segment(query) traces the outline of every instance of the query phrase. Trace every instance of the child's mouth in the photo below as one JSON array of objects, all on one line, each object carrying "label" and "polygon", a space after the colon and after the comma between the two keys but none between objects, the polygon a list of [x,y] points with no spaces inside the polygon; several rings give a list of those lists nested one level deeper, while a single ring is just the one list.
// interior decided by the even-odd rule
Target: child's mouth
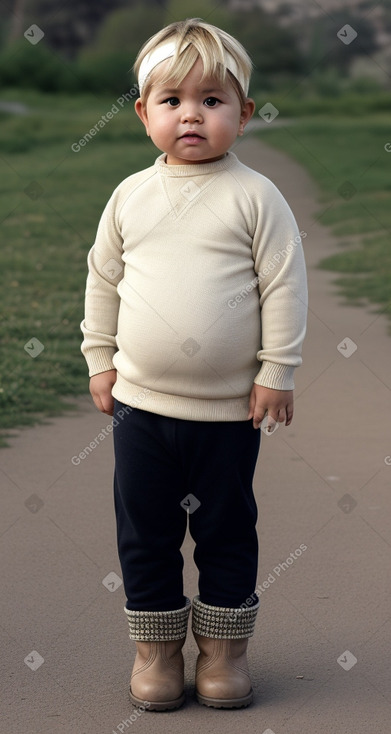
[{"label": "child's mouth", "polygon": [[182,136],[181,135],[181,139],[185,140],[190,143],[195,143],[205,139],[201,136],[196,133],[187,133]]}]

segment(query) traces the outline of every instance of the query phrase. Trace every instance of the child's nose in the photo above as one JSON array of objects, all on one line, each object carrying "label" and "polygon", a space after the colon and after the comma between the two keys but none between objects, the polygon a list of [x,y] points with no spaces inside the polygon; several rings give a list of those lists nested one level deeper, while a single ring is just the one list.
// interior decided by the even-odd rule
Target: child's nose
[{"label": "child's nose", "polygon": [[195,122],[202,122],[202,113],[198,105],[189,103],[185,106],[183,106],[182,114],[181,116],[182,122],[186,122],[190,123]]}]

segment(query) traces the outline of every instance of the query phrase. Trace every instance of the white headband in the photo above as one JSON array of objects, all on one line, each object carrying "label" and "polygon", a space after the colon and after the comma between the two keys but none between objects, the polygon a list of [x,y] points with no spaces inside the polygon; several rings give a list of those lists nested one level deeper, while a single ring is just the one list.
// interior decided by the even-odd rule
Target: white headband
[{"label": "white headband", "polygon": [[[144,57],[139,69],[138,82],[139,90],[141,95],[143,87],[149,74],[156,65],[165,60],[175,55],[176,46],[176,42],[168,42],[159,46]],[[232,55],[224,49],[225,66],[235,77],[239,82],[246,96],[247,96],[249,84],[246,81],[244,75],[241,71]],[[183,50],[190,44],[188,43]]]}]

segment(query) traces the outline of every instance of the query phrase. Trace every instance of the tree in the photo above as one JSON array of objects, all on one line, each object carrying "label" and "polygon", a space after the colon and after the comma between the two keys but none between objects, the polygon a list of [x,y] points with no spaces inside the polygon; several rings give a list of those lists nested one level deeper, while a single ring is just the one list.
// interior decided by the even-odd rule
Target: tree
[{"label": "tree", "polygon": [[110,14],[102,24],[94,40],[81,51],[78,60],[78,70],[85,79],[87,84],[97,90],[114,91],[121,92],[132,83],[134,77],[129,73],[142,44],[152,35],[158,31],[164,24],[163,9],[159,6],[149,8],[144,5],[139,4],[129,9],[120,9]]},{"label": "tree", "polygon": [[[74,59],[84,45],[92,42],[100,26],[111,12],[123,8],[130,10],[139,4],[139,0],[99,0],[95,2],[88,0],[36,0],[13,0],[9,0],[9,8],[2,10],[2,19],[7,27],[8,38],[6,40],[10,43],[23,38],[24,31],[33,23],[41,27],[45,34],[45,43],[52,49],[68,59]],[[143,0],[143,6],[147,12],[161,7],[159,0]]]},{"label": "tree", "polygon": [[11,42],[20,38],[25,30],[24,25],[25,10],[26,0],[14,0],[14,4],[11,17],[10,30],[9,39]]},{"label": "tree", "polygon": [[290,74],[295,74],[302,69],[303,61],[294,36],[290,31],[279,27],[274,19],[257,7],[247,10],[240,10],[230,11],[221,5],[216,6],[208,0],[169,0],[166,9],[165,23],[192,17],[198,17],[221,28],[235,37],[243,44],[253,61],[255,67],[252,79],[252,88],[270,86],[272,76],[279,73]]},{"label": "tree", "polygon": [[168,0],[165,12],[165,26],[173,22],[190,18],[200,18],[207,22],[227,30],[226,26],[229,26],[231,13],[220,5],[217,5],[209,0]]},{"label": "tree", "polygon": [[247,11],[235,11],[231,16],[232,33],[244,46],[248,52],[254,64],[254,70],[252,80],[252,86],[262,88],[271,86],[272,81],[277,74],[296,75],[302,70],[303,60],[294,35],[290,30],[280,27],[274,19],[259,8],[254,8]]},{"label": "tree", "polygon": [[[310,71],[316,66],[320,68],[327,68],[334,67],[342,76],[347,74],[351,63],[354,58],[361,55],[370,55],[377,50],[374,28],[368,20],[357,15],[343,11],[333,12],[333,17],[327,17],[315,21],[310,29],[309,36],[311,40],[309,49],[307,63]],[[350,25],[357,34],[356,38],[347,44],[343,43],[337,35],[338,31],[346,25]]]}]

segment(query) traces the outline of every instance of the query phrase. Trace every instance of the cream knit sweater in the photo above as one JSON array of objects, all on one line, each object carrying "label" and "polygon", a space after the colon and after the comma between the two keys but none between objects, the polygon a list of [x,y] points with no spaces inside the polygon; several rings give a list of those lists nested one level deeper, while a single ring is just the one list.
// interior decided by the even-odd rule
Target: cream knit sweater
[{"label": "cream knit sweater", "polygon": [[84,337],[81,349],[88,363],[90,376],[113,368],[117,369],[117,380],[112,391],[113,396],[125,404],[158,414],[190,420],[209,421],[247,421],[250,394],[253,383],[277,389],[293,390],[293,370],[301,364],[301,349],[306,327],[307,299],[306,274],[300,234],[292,212],[282,195],[270,180],[241,163],[233,152],[228,152],[224,158],[214,162],[189,165],[166,165],[164,152],[152,166],[128,177],[115,189],[102,214],[95,242],[89,253],[84,321],[80,324]]}]

